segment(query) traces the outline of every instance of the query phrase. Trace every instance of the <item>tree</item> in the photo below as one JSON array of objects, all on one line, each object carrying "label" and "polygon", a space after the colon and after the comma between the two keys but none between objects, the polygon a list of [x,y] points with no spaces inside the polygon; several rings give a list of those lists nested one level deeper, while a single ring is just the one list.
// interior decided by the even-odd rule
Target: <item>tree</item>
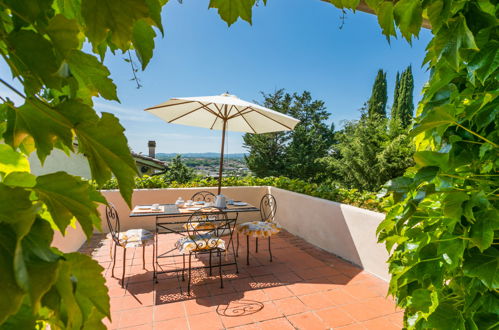
[{"label": "tree", "polygon": [[305,91],[301,94],[293,93],[294,102],[290,108],[289,115],[301,121],[296,126],[294,130],[289,132],[290,141],[285,153],[286,158],[286,168],[284,174],[291,178],[298,178],[304,180],[313,180],[323,170],[318,160],[327,155],[334,138],[334,125],[327,125],[326,122],[330,116],[326,109],[323,101],[312,99],[310,92]]},{"label": "tree", "polygon": [[363,191],[378,191],[387,181],[403,174],[405,170],[413,164],[412,157],[414,149],[405,130],[400,130],[395,134],[388,129],[388,119],[377,115],[371,117],[365,115],[358,121],[349,121],[342,130],[337,133],[338,142],[334,147],[334,156],[324,160],[330,177],[349,188],[353,188]]},{"label": "tree", "polygon": [[124,199],[130,206],[136,167],[128,147],[123,128],[116,117],[108,112],[98,115],[92,107],[95,96],[118,101],[116,88],[103,61],[107,52],[135,52],[144,69],[150,60],[154,46],[155,27],[162,32],[160,12],[162,3],[157,0],[118,1],[40,0],[21,1],[8,0],[0,2],[0,53],[4,67],[9,69],[15,83],[0,79],[0,83],[23,100],[22,104],[15,104],[5,97],[0,97],[0,245],[0,326],[13,329],[46,328],[82,328],[105,329],[101,321],[104,317],[110,318],[110,306],[101,266],[89,257],[79,253],[64,253],[50,246],[55,230],[65,233],[67,226],[74,220],[78,221],[87,237],[91,237],[94,230],[99,230],[101,221],[97,206],[108,203],[91,182],[64,172],[59,172],[36,176],[31,173],[27,156],[34,151],[42,163],[55,147],[68,153],[80,152],[88,161],[94,181],[99,188],[114,175]]},{"label": "tree", "polygon": [[293,178],[299,178],[307,180],[313,179],[321,170],[321,165],[316,161],[320,158],[326,156],[333,139],[334,126],[328,126],[325,122],[331,116],[326,110],[323,101],[313,100],[310,93],[306,91],[301,94],[294,93],[293,95],[286,93],[281,89],[272,94],[262,93],[264,100],[263,105],[277,111],[288,114],[300,120],[293,131],[262,134],[244,134],[244,145],[250,153],[246,158],[249,169],[259,177],[284,175]]},{"label": "tree", "polygon": [[190,181],[195,177],[194,170],[191,168],[185,165],[182,161],[181,155],[176,155],[171,161],[168,167],[168,169],[164,176],[165,181],[170,182],[174,181],[182,184]]},{"label": "tree", "polygon": [[372,118],[375,114],[382,117],[386,117],[387,92],[387,86],[386,73],[381,69],[379,69],[373,85],[372,92],[371,96],[367,104],[368,106],[368,116]]},{"label": "tree", "polygon": [[394,94],[393,105],[392,105],[390,118],[393,120],[393,119],[398,118],[397,110],[398,108],[398,100],[400,89],[400,75],[398,71],[397,70],[395,86],[394,90]]},{"label": "tree", "polygon": [[[260,177],[275,176],[279,176],[284,173],[286,165],[285,156],[286,144],[289,139],[289,135],[283,132],[274,132],[276,133],[254,134],[245,134],[243,137],[244,147],[249,150],[249,155],[245,156],[245,160],[248,167],[256,176]],[[292,100],[292,96],[284,91],[284,89],[280,89],[271,94],[261,93],[264,100],[262,104],[263,106],[288,115]]]},{"label": "tree", "polygon": [[414,89],[414,84],[413,80],[412,69],[409,65],[406,70],[402,74],[399,82],[398,77],[398,72],[397,74],[397,78],[395,90],[395,95],[391,118],[397,122],[403,127],[408,127],[412,121],[414,109],[413,97]]}]

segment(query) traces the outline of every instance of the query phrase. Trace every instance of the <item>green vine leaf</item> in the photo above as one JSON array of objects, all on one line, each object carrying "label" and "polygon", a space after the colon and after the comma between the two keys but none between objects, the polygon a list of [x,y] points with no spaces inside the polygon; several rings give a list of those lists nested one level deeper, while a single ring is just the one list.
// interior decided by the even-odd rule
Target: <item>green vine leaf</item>
[{"label": "green vine leaf", "polygon": [[30,85],[27,84],[25,89],[27,93],[32,95],[37,93],[45,85],[50,88],[60,88],[61,84],[61,78],[57,75],[61,62],[56,57],[50,42],[41,35],[33,31],[25,30],[14,31],[8,35],[7,40],[9,46],[15,54],[11,59],[16,65],[23,75],[30,79]]},{"label": "green vine leaf", "polygon": [[143,20],[138,20],[135,24],[133,28],[133,36],[132,38],[134,46],[136,50],[136,54],[142,65],[142,69],[144,70],[152,57],[153,53],[154,45],[154,38],[156,35],[154,31],[148,23]]},{"label": "green vine leaf", "polygon": [[477,278],[487,287],[492,290],[497,290],[499,287],[499,253],[498,249],[494,247],[491,247],[482,253],[476,252],[479,250],[475,249],[466,259],[464,265],[464,273],[468,276]]},{"label": "green vine leaf", "polygon": [[104,278],[100,275],[104,270],[97,262],[88,256],[77,253],[70,253],[65,256],[66,260],[71,266],[71,276],[75,278],[74,285],[75,289],[74,293],[77,301],[85,317],[89,317],[91,314],[94,307],[101,313],[109,318],[110,318],[110,304],[108,294],[108,290],[105,284]]},{"label": "green vine leaf", "polygon": [[15,278],[15,271],[13,267],[14,262],[13,257],[15,252],[16,242],[16,234],[6,225],[0,222],[0,239],[2,243],[0,246],[0,269],[3,269],[0,273],[0,289],[4,297],[8,297],[10,299],[0,299],[0,325],[12,314],[16,313],[22,303],[25,293],[18,285]]},{"label": "green vine leaf", "polygon": [[100,217],[97,208],[99,203],[106,203],[105,199],[87,182],[78,177],[72,176],[64,172],[57,172],[37,177],[37,184],[33,189],[41,200],[46,204],[53,220],[63,234],[72,219],[75,216],[89,239],[91,237],[94,226],[100,229]]},{"label": "green vine leaf", "polygon": [[81,13],[86,25],[86,33],[89,40],[95,47],[105,41],[108,37],[112,44],[120,49],[125,50],[129,48],[132,37],[132,29],[136,21],[142,18],[147,18],[149,13],[149,8],[145,0],[81,0]]},{"label": "green vine leaf", "polygon": [[113,173],[118,180],[120,191],[126,202],[130,205],[134,179],[137,174],[137,169],[133,158],[130,153],[127,140],[123,133],[124,129],[114,115],[106,112],[102,113],[102,117],[98,117],[94,110],[86,105],[78,102],[69,101],[61,104],[58,108],[60,112],[64,114],[71,119],[74,125],[74,129],[78,139],[78,147],[80,152],[86,155],[91,170],[92,176],[96,181],[98,185],[102,185],[110,179]]},{"label": "green vine leaf", "polygon": [[490,247],[494,239],[494,235],[495,231],[499,230],[499,211],[494,209],[495,210],[480,211],[475,217],[476,221],[471,227],[470,238],[473,243],[482,251],[483,251]]},{"label": "green vine leaf", "polygon": [[420,0],[403,0],[396,2],[394,8],[394,17],[395,21],[398,25],[402,34],[406,40],[410,43],[413,35],[418,36],[421,28],[422,22],[422,9]]},{"label": "green vine leaf", "polygon": [[383,1],[379,6],[377,10],[378,16],[378,22],[383,32],[383,36],[384,34],[389,41],[391,36],[396,36],[394,21],[393,4],[391,1]]},{"label": "green vine leaf", "polygon": [[252,8],[256,0],[234,0],[230,1],[222,0],[210,0],[209,8],[217,8],[220,16],[229,26],[236,22],[239,17],[244,20],[252,24]]},{"label": "green vine leaf", "polygon": [[9,108],[9,115],[10,119],[8,122],[7,132],[4,134],[5,140],[15,148],[19,147],[30,135],[34,140],[37,154],[42,163],[54,148],[55,143],[59,140],[59,142],[72,149],[73,134],[71,131],[71,123],[62,115],[47,105],[35,99],[28,99],[25,104],[17,108]]},{"label": "green vine leaf", "polygon": [[106,99],[119,101],[116,92],[116,87],[112,80],[109,77],[110,73],[108,69],[93,56],[78,50],[72,50],[68,55],[67,61],[72,74],[76,77],[77,80],[84,95],[94,96],[98,96],[99,94]]},{"label": "green vine leaf", "polygon": [[4,172],[4,175],[8,174],[15,171],[29,171],[30,169],[29,163],[26,157],[22,154],[17,152],[8,145],[4,144],[0,144],[0,173]]},{"label": "green vine leaf", "polygon": [[63,56],[67,56],[67,54],[70,50],[79,48],[80,42],[78,35],[80,32],[80,28],[76,20],[67,18],[60,14],[53,17],[50,21],[47,27],[47,33],[52,41],[54,48],[58,50]]}]

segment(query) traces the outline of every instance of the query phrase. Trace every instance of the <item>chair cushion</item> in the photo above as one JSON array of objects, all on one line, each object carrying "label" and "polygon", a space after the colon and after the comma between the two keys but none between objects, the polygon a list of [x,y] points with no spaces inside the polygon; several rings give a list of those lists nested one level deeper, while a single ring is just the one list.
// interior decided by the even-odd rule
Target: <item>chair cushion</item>
[{"label": "chair cushion", "polygon": [[216,228],[215,224],[211,222],[202,221],[200,222],[185,223],[183,226],[184,229],[192,231],[196,230],[197,231],[208,230],[212,230]]},{"label": "chair cushion", "polygon": [[119,245],[126,248],[139,247],[153,243],[154,234],[148,230],[142,229],[131,229],[125,232],[121,232],[118,234],[119,240]]},{"label": "chair cushion", "polygon": [[180,253],[184,253],[195,252],[204,250],[215,249],[225,250],[225,241],[218,237],[212,235],[206,234],[198,234],[200,235],[187,236],[180,239],[176,242],[175,246],[179,251]]},{"label": "chair cushion", "polygon": [[252,221],[241,224],[237,226],[237,231],[242,234],[257,238],[262,238],[269,237],[280,232],[281,228],[278,224],[272,222],[264,221]]}]

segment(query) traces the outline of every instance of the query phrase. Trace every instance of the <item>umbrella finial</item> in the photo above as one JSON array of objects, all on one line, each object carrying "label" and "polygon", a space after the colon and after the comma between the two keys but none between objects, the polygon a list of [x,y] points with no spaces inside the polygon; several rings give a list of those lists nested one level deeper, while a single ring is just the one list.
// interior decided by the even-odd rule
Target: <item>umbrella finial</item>
[{"label": "umbrella finial", "polygon": [[228,97],[235,97],[235,95],[230,94],[227,90],[225,93],[221,94],[221,96]]}]

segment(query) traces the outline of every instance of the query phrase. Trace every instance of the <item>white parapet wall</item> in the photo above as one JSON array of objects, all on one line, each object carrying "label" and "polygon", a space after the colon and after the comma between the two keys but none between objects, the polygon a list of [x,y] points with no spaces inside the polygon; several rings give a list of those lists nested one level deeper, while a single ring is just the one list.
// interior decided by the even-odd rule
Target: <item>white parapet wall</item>
[{"label": "white parapet wall", "polygon": [[383,244],[377,243],[376,228],[384,218],[385,214],[326,200],[273,187],[269,187],[270,191],[276,198],[278,206],[277,219],[281,226],[291,233],[324,250],[339,256],[361,267],[366,271],[385,280],[389,280],[388,268],[387,264],[388,254]]},{"label": "white parapet wall", "polygon": [[54,231],[54,236],[52,242],[52,246],[57,248],[63,252],[68,253],[77,251],[84,243],[86,240],[86,236],[83,231],[79,223],[77,221],[74,226],[68,226],[64,235],[59,231]]},{"label": "white parapet wall", "polygon": [[[318,247],[343,258],[361,267],[366,271],[385,280],[389,279],[387,262],[388,254],[383,244],[377,243],[376,228],[384,218],[384,214],[285,190],[273,187],[228,187],[222,189],[222,193],[230,199],[245,201],[258,207],[261,197],[265,194],[271,192],[276,198],[278,206],[276,217],[284,229]],[[156,203],[173,203],[179,196],[188,201],[194,193],[201,191],[210,191],[216,194],[216,188],[177,188],[155,189],[137,189],[133,191],[132,205],[144,205]],[[130,209],[121,196],[118,190],[101,191],[106,199],[116,207],[120,218],[122,231],[134,228],[155,229],[155,216],[129,217]],[[57,232],[54,237],[53,245],[65,252],[77,251],[86,239],[78,224],[75,228],[69,228],[64,237]],[[238,222],[257,219],[260,215],[253,213],[242,213]],[[108,232],[104,206],[100,206],[99,210],[101,215],[103,232]]]},{"label": "white parapet wall", "polygon": [[[217,188],[211,187],[209,188],[176,188],[154,189],[138,189],[134,190],[132,200],[132,205],[148,205],[156,203],[160,204],[173,203],[180,197],[187,201],[196,193],[200,191],[209,191],[215,194],[217,193]],[[129,217],[131,210],[122,198],[118,190],[101,191],[106,199],[115,206],[120,218],[121,230],[122,231],[134,228],[141,228],[151,230],[155,230],[155,216]],[[222,188],[222,193],[229,199],[245,201],[255,206],[259,206],[261,197],[268,191],[268,187],[255,186],[253,187],[230,187]],[[250,220],[259,219],[260,215],[253,212],[251,213],[241,213],[238,220]],[[106,233],[108,228],[105,218],[105,206],[99,208],[102,220],[102,227]],[[171,221],[177,221],[170,218]]]}]

